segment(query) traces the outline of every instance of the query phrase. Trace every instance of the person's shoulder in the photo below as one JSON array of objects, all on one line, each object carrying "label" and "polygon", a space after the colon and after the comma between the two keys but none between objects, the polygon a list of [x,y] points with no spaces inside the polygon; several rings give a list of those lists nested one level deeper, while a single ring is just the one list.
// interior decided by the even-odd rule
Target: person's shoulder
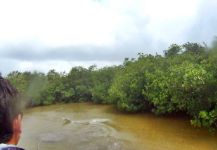
[{"label": "person's shoulder", "polygon": [[25,150],[23,148],[15,147],[7,147],[0,149],[1,150]]},{"label": "person's shoulder", "polygon": [[0,150],[25,150],[22,148],[20,148],[12,145],[0,144]]}]

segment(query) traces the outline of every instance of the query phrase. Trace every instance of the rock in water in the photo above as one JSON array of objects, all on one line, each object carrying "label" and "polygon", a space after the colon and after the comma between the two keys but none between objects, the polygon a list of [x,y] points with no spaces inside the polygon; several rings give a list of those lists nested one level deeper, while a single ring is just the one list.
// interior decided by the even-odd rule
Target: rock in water
[{"label": "rock in water", "polygon": [[67,118],[63,118],[63,125],[70,124],[71,122],[71,120]]}]

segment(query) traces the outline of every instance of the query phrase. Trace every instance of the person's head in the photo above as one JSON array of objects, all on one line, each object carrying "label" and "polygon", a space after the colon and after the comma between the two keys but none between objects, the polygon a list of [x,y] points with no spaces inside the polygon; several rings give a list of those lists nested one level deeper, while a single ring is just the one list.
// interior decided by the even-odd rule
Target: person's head
[{"label": "person's head", "polygon": [[11,144],[12,144],[16,145],[18,142],[20,138],[21,130],[22,112],[21,113],[20,100],[19,95],[16,89],[10,84],[8,80],[4,79],[0,76],[0,143]]}]

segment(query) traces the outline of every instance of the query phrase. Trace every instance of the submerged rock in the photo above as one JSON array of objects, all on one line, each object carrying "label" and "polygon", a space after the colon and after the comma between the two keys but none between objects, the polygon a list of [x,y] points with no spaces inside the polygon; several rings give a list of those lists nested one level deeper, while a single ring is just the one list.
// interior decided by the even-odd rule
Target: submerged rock
[{"label": "submerged rock", "polygon": [[62,118],[63,120],[63,125],[70,124],[72,121],[70,119],[66,118]]}]

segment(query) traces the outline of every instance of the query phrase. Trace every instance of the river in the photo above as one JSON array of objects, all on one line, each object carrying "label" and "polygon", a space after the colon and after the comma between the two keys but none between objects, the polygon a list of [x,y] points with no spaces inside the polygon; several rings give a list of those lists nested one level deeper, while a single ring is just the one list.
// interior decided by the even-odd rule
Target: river
[{"label": "river", "polygon": [[161,117],[148,113],[142,114],[127,114],[118,112],[114,107],[106,105],[98,105],[87,103],[77,103],[73,104],[63,104],[48,106],[38,107],[26,110],[23,120],[23,133],[20,141],[19,146],[26,148],[28,150],[217,150],[217,134],[212,135],[205,130],[191,127],[187,117],[177,117],[173,116]]}]

